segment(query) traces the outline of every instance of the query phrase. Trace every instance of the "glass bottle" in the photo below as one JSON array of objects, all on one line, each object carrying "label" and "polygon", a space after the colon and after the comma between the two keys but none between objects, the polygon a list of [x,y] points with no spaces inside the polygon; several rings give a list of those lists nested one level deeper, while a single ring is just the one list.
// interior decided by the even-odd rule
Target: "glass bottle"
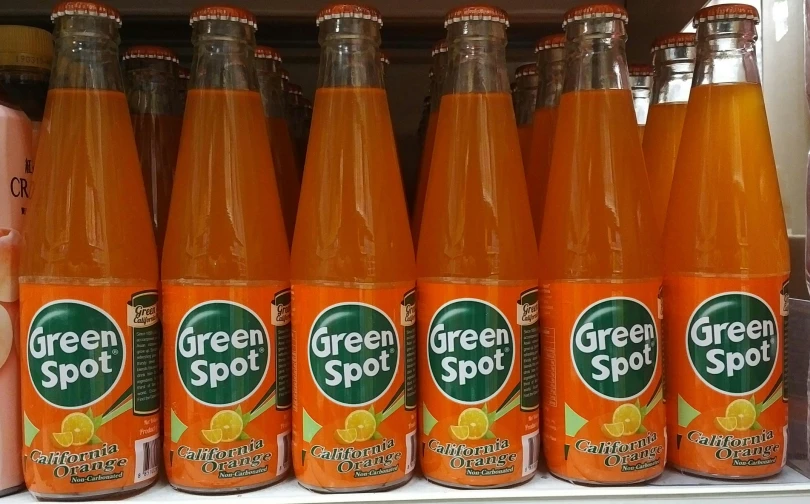
[{"label": "glass bottle", "polygon": [[[205,6],[191,12],[194,55],[162,262],[162,277],[165,372],[164,459],[169,483],[176,489],[203,494],[235,493],[268,486],[284,479],[291,467],[287,452],[291,427],[291,396],[289,250],[254,61],[256,21],[251,12],[230,6]],[[265,464],[261,471],[246,465],[246,455]],[[217,470],[212,470],[211,459],[198,453],[216,454]]]},{"label": "glass bottle", "polygon": [[303,179],[303,170],[306,157],[305,123],[303,101],[303,93],[302,89],[299,85],[292,83],[288,80],[284,86],[285,96],[285,114],[289,129],[294,145],[296,158],[298,161],[299,175],[299,179]]},{"label": "glass bottle", "polygon": [[644,138],[651,98],[652,91],[653,71],[652,66],[635,64],[636,65],[629,65],[629,72],[630,82],[633,98],[633,103],[636,116],[640,140]]},{"label": "glass bottle", "polygon": [[282,60],[280,55],[275,49],[264,46],[257,46],[255,53],[255,62],[259,88],[264,108],[279,195],[289,244],[291,244],[295,225],[300,189],[298,163],[294,146],[285,115],[285,102],[283,81],[280,73]]},{"label": "glass bottle", "polygon": [[158,253],[161,254],[171,197],[173,174],[177,161],[183,112],[178,99],[179,62],[174,52],[166,48],[154,46],[135,46],[126,50],[122,55],[127,98],[145,187],[154,230]]},{"label": "glass bottle", "polygon": [[[120,17],[116,10],[101,3],[66,1],[53,9],[55,56],[38,148],[32,203],[27,215],[20,261],[20,327],[26,328],[21,338],[21,368],[30,370],[23,379],[21,412],[26,438],[22,452],[26,484],[35,497],[52,500],[82,500],[117,497],[145,487],[157,480],[160,466],[160,324],[158,318],[158,266],[155,242],[118,57]],[[74,465],[71,477],[60,477],[61,460],[91,456],[94,464]],[[57,364],[62,371],[59,378],[51,371]]]},{"label": "glass bottle", "polygon": [[[550,472],[563,479],[589,484],[616,485],[645,481],[660,475],[665,463],[666,433],[661,360],[659,294],[662,282],[660,234],[655,223],[640,141],[637,132],[625,52],[627,11],[613,4],[594,4],[571,9],[563,16],[566,35],[566,68],[557,121],[539,248],[544,254],[540,263],[542,376],[544,394],[543,449]],[[616,452],[627,458],[624,463],[615,463]],[[615,447],[608,451],[595,450],[599,446]]]},{"label": "glass bottle", "polygon": [[539,78],[539,88],[533,122],[531,147],[528,160],[524,160],[527,184],[532,212],[535,235],[539,239],[543,217],[557,118],[557,112],[562,91],[565,71],[565,33],[546,36],[538,41],[535,48]]},{"label": "glass bottle", "polygon": [[[420,438],[422,471],[429,480],[458,488],[503,487],[528,481],[537,469],[539,421],[537,298],[537,252],[507,74],[506,53],[508,18],[503,9],[477,4],[453,9],[446,16],[448,59],[417,256],[418,329]],[[475,467],[480,453],[498,451],[504,462],[497,472],[474,474],[464,468]],[[461,443],[468,448],[456,458],[448,457],[446,450]],[[453,335],[464,332],[464,343],[453,343]]]},{"label": "glass bottle", "polygon": [[385,86],[385,79],[387,70],[390,65],[390,60],[384,52],[380,51],[379,56],[380,69],[379,70],[384,88]]},{"label": "glass bottle", "polygon": [[537,101],[539,78],[536,64],[532,64],[522,65],[516,69],[515,74],[517,103],[516,116],[522,159],[525,165],[528,161],[532,137],[532,129],[533,119]]},{"label": "glass bottle", "polygon": [[[785,332],[787,327],[790,262],[786,227],[758,68],[756,50],[758,11],[749,5],[727,4],[701,9],[694,18],[697,34],[696,64],[672,186],[664,234],[664,305],[666,325],[667,384],[669,432],[669,464],[683,471],[710,477],[747,479],[777,474],[784,466],[787,447],[787,401],[785,391]],[[702,442],[706,439],[723,439],[723,447],[746,447],[743,451],[730,453]]]},{"label": "glass bottle", "polygon": [[[415,314],[415,277],[413,251],[386,93],[379,72],[378,53],[382,21],[377,10],[357,5],[339,4],[323,8],[317,16],[321,54],[311,134],[302,188],[302,200],[309,204],[300,206],[297,225],[302,231],[295,234],[292,252],[293,295],[295,304],[293,328],[296,396],[294,406],[293,453],[307,455],[292,457],[296,476],[300,485],[319,492],[348,492],[386,490],[402,486],[413,476],[416,463]],[[352,458],[361,466],[347,471],[347,463],[319,453],[371,453],[379,462],[371,472],[362,468],[363,460]],[[351,334],[341,343],[337,337],[338,333]],[[345,377],[336,381],[335,372]]]},{"label": "glass bottle", "polygon": [[695,63],[695,33],[679,33],[657,38],[652,47],[654,73],[652,94],[645,135],[643,141],[643,148],[654,208],[659,229],[663,230],[671,185],[692,82]]},{"label": "glass bottle", "polygon": [[184,111],[186,102],[188,86],[190,79],[190,72],[188,68],[184,67],[180,67],[178,74],[179,81],[178,83],[179,105],[180,109]]}]

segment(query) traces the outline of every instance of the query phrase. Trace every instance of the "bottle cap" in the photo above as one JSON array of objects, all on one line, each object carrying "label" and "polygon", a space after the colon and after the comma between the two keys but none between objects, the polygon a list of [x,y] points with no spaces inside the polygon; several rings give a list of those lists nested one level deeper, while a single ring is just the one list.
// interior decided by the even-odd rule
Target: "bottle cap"
[{"label": "bottle cap", "polygon": [[695,27],[700,23],[709,21],[724,20],[751,20],[757,25],[760,21],[759,13],[755,7],[749,5],[739,4],[725,4],[723,5],[716,5],[708,7],[702,9],[695,15],[693,23]]},{"label": "bottle cap", "polygon": [[382,52],[379,53],[379,58],[380,62],[386,65],[390,65],[390,61],[386,55]]},{"label": "bottle cap", "polygon": [[277,62],[282,63],[282,58],[279,52],[273,48],[266,46],[256,46],[254,54],[255,58],[260,59],[269,59]]},{"label": "bottle cap", "polygon": [[680,47],[692,47],[696,45],[696,35],[693,33],[679,33],[657,37],[651,47],[651,52],[661,49]]},{"label": "bottle cap", "polygon": [[122,25],[119,11],[112,7],[99,2],[87,1],[64,1],[57,4],[52,11],[51,16],[52,21],[64,16],[85,16],[107,18],[115,21],[119,27]]},{"label": "bottle cap", "polygon": [[180,67],[178,75],[180,79],[189,80],[190,80],[190,70],[184,67]]},{"label": "bottle cap", "polygon": [[431,56],[435,56],[441,53],[445,53],[448,51],[448,47],[447,40],[444,39],[437,42],[432,49]]},{"label": "bottle cap", "polygon": [[290,77],[289,73],[286,69],[282,68],[280,71],[281,77],[283,81],[288,82],[290,81]]},{"label": "bottle cap", "polygon": [[568,24],[572,22],[593,19],[598,19],[602,18],[609,19],[618,19],[628,24],[628,16],[627,12],[623,7],[613,4],[590,4],[571,9],[565,13],[563,23],[563,29]]},{"label": "bottle cap", "polygon": [[149,46],[143,45],[141,46],[135,46],[128,48],[123,54],[121,59],[125,61],[131,59],[152,59],[169,61],[179,65],[179,60],[174,51],[164,47],[156,46]]},{"label": "bottle cap", "polygon": [[322,9],[318,14],[316,20],[316,26],[318,26],[324,21],[332,19],[347,18],[364,19],[376,22],[381,28],[383,24],[381,15],[377,9],[363,5],[353,4],[333,4]]},{"label": "bottle cap", "polygon": [[533,76],[538,75],[537,68],[536,64],[528,64],[522,65],[517,68],[515,72],[515,78],[517,79],[523,77]]},{"label": "bottle cap", "polygon": [[653,76],[654,70],[652,66],[644,64],[632,64],[628,66],[629,76]]},{"label": "bottle cap", "polygon": [[508,27],[509,21],[506,11],[497,7],[484,5],[470,5],[456,8],[449,11],[446,16],[444,24],[445,28],[454,23],[473,20],[480,20],[498,22],[503,24]]},{"label": "bottle cap", "polygon": [[42,29],[24,26],[6,25],[8,26],[0,26],[0,66],[30,67],[50,70],[53,57],[53,40],[50,32]]},{"label": "bottle cap", "polygon": [[535,47],[535,53],[545,50],[556,48],[561,48],[565,47],[566,37],[564,33],[549,35],[538,40]]},{"label": "bottle cap", "polygon": [[257,24],[255,16],[251,12],[241,8],[221,5],[221,6],[212,5],[198,8],[192,11],[190,18],[190,26],[199,21],[212,20],[231,21],[249,25],[255,30],[257,29]]}]

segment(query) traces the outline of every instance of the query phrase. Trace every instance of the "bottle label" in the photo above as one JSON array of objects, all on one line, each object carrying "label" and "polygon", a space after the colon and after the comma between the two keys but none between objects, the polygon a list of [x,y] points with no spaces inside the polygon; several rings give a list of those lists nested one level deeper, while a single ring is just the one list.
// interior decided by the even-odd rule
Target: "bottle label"
[{"label": "bottle label", "polygon": [[536,473],[539,453],[539,366],[538,293],[536,283],[506,287],[424,282],[418,282],[419,337],[420,431],[422,470],[428,478],[448,485],[464,487],[501,486],[520,481]]},{"label": "bottle label", "polygon": [[402,482],[416,466],[415,333],[416,310],[413,284],[390,288],[354,289],[293,284],[292,289],[295,302],[293,313],[293,458],[296,477],[306,486],[317,488],[377,489]]},{"label": "bottle label", "polygon": [[23,459],[26,484],[34,492],[44,496],[63,496],[121,491],[158,477],[160,456],[160,360],[161,325],[158,314],[158,294],[154,285],[128,286],[94,286],[21,284],[21,327],[24,335],[21,348],[23,431]]},{"label": "bottle label", "polygon": [[281,477],[289,471],[291,384],[291,295],[287,285],[280,283],[273,285],[236,287],[230,286],[197,286],[163,285],[164,320],[167,337],[164,343],[165,368],[164,452],[167,475],[171,484],[180,488],[203,492],[263,486]]},{"label": "bottle label", "polygon": [[663,471],[666,459],[666,416],[663,401],[663,383],[659,299],[661,280],[634,283],[601,283],[553,282],[541,286],[542,368],[544,422],[543,434],[544,452],[550,471],[562,478],[586,483],[609,484],[638,482],[653,478]]},{"label": "bottle label", "polygon": [[669,461],[683,470],[705,475],[732,478],[753,478],[778,473],[786,463],[787,403],[785,389],[784,355],[788,312],[787,275],[751,279],[729,278],[703,278],[691,276],[669,276],[665,278],[666,353],[668,357],[668,422],[674,434],[669,441]]}]

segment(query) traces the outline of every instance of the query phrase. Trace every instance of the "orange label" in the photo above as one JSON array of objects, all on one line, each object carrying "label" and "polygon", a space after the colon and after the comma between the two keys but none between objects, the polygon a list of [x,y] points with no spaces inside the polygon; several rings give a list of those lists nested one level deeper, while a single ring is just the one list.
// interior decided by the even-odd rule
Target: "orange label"
[{"label": "orange label", "polygon": [[290,408],[291,404],[291,366],[290,291],[285,284],[243,287],[231,286],[183,286],[163,283],[163,319],[167,337],[164,342],[165,369],[164,452],[167,475],[171,484],[179,488],[198,491],[254,488],[269,484],[285,475],[289,469]]},{"label": "orange label", "polygon": [[669,425],[675,434],[669,440],[669,462],[686,471],[703,475],[736,478],[762,477],[778,473],[786,463],[787,403],[785,391],[784,355],[788,309],[787,275],[751,279],[729,278],[704,278],[689,276],[667,276],[664,285],[667,369],[667,410]]},{"label": "orange label", "polygon": [[416,402],[415,295],[412,283],[390,288],[354,289],[293,284],[293,460],[296,477],[305,486],[321,489],[376,489],[404,482],[416,466]]},{"label": "orange label", "polygon": [[536,472],[539,452],[539,376],[538,296],[536,282],[510,287],[423,282],[418,283],[419,336],[418,353],[419,359],[421,467],[426,477],[441,483],[460,487],[505,486],[529,478]]},{"label": "orange label", "polygon": [[556,282],[543,285],[541,294],[542,366],[544,424],[543,432],[544,452],[550,471],[561,478],[587,483],[608,484],[638,482],[653,478],[663,471],[666,458],[665,408],[663,403],[662,354],[660,338],[660,280],[636,283],[598,283]]},{"label": "orange label", "polygon": [[118,286],[41,285],[21,283],[21,324],[23,335],[21,348],[24,470],[26,483],[31,491],[42,496],[89,496],[128,489],[140,484],[145,485],[158,475],[160,456],[160,418],[159,359],[161,332],[158,310],[158,295],[154,285]]}]

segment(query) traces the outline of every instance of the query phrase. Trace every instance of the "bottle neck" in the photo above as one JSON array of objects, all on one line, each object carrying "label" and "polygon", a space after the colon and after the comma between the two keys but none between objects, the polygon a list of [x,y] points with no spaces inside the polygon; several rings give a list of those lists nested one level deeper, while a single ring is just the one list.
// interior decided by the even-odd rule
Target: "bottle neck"
[{"label": "bottle neck", "polygon": [[633,102],[635,113],[637,120],[637,124],[642,125],[646,125],[649,108],[651,102],[652,88],[652,76],[630,76],[630,82]]},{"label": "bottle neck", "polygon": [[382,88],[382,79],[378,62],[378,53],[380,42],[380,28],[377,22],[369,20],[352,18],[339,18],[322,21],[319,28],[319,41],[321,48],[318,84],[318,88],[333,87]]},{"label": "bottle neck", "polygon": [[566,65],[563,92],[593,90],[630,89],[627,68],[625,43],[627,39],[624,22],[618,19],[595,19],[570,22],[566,27]]},{"label": "bottle neck", "polygon": [[743,83],[760,84],[755,44],[757,39],[756,24],[751,20],[720,20],[700,23],[697,30],[697,37],[698,41],[695,71],[693,87],[709,84],[720,84]]},{"label": "bottle neck", "polygon": [[177,115],[181,114],[178,104],[178,81],[176,64],[164,60],[130,59],[125,64],[125,77],[128,103],[131,113],[157,115]]},{"label": "bottle neck", "polygon": [[519,126],[530,124],[532,123],[534,111],[535,111],[538,93],[539,75],[525,75],[517,78],[516,102],[518,105],[516,112],[516,121]]},{"label": "bottle neck", "polygon": [[687,103],[694,74],[696,49],[694,46],[682,46],[657,49],[653,55],[654,73],[651,104],[676,103]]},{"label": "bottle neck", "polygon": [[431,97],[430,108],[430,112],[438,112],[447,74],[448,57],[448,53],[446,52],[441,52],[434,56],[433,73],[433,79],[431,83],[430,95]]},{"label": "bottle neck", "polygon": [[473,20],[453,23],[448,28],[448,66],[442,94],[479,93],[511,93],[506,63],[506,26],[499,22],[479,20]]},{"label": "bottle neck", "polygon": [[62,16],[56,20],[54,33],[55,39],[55,57],[50,85],[51,89],[71,88],[77,89],[123,91],[124,87],[118,57],[119,36],[117,22],[111,19],[88,16]]},{"label": "bottle neck", "polygon": [[282,80],[278,62],[270,59],[256,59],[255,64],[259,88],[262,98],[266,117],[283,118],[285,102]]},{"label": "bottle neck", "polygon": [[564,48],[552,48],[543,50],[538,53],[538,68],[541,73],[536,108],[558,108],[560,96],[563,90],[566,64]]},{"label": "bottle neck", "polygon": [[218,89],[259,91],[254,67],[255,29],[241,22],[214,20],[205,20],[194,23],[192,41],[194,45],[194,55],[191,70],[191,79],[187,89]]}]

